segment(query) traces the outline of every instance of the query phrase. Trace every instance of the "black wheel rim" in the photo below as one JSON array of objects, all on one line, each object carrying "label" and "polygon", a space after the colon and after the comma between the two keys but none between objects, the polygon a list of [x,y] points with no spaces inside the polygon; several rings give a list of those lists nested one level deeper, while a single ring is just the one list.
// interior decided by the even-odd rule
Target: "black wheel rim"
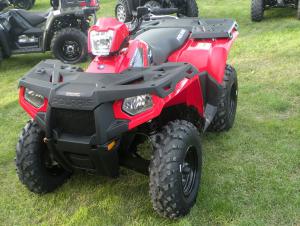
[{"label": "black wheel rim", "polygon": [[116,11],[116,15],[117,19],[121,22],[125,22],[126,20],[126,10],[124,6],[120,4],[120,5],[117,6]]},{"label": "black wheel rim", "polygon": [[82,50],[82,48],[78,42],[73,40],[67,40],[66,42],[65,40],[61,46],[61,51],[63,60],[68,61],[75,61],[80,57]]},{"label": "black wheel rim", "polygon": [[198,173],[198,157],[196,148],[191,146],[187,149],[183,163],[181,166],[182,180],[182,184],[183,192],[185,197],[189,197],[192,192],[195,185],[196,178]]},{"label": "black wheel rim", "polygon": [[233,85],[230,92],[229,103],[229,118],[231,119],[233,116],[236,110],[237,102],[237,89],[234,83]]}]

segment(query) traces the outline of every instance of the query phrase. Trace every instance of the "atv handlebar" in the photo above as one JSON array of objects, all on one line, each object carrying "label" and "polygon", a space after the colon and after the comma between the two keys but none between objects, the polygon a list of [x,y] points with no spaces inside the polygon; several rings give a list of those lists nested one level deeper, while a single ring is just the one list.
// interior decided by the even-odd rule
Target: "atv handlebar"
[{"label": "atv handlebar", "polygon": [[176,8],[153,8],[150,10],[152,14],[157,15],[164,15],[173,14],[178,12],[178,9]]},{"label": "atv handlebar", "polygon": [[[162,15],[162,16],[170,14],[177,13],[179,9],[175,8],[153,8],[151,9],[147,7],[137,7],[137,10],[136,15],[133,16],[133,19],[130,24],[130,33],[131,35],[136,33],[136,32],[140,27],[143,21],[146,20],[155,19],[156,16],[160,18],[162,18],[158,15]],[[168,16],[173,18],[175,16]]]}]

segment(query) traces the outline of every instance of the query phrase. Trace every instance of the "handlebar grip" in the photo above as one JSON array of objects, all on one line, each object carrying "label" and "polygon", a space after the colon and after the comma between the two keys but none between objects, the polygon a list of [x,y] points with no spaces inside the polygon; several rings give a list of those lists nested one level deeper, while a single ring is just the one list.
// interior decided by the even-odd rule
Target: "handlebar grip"
[{"label": "handlebar grip", "polygon": [[176,8],[152,8],[151,11],[152,14],[157,15],[166,15],[173,14],[178,12],[178,9]]}]

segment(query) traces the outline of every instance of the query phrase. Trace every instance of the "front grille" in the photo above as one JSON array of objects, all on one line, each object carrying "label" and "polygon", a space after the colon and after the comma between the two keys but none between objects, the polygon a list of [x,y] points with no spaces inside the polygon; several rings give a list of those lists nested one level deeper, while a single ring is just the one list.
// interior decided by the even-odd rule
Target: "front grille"
[{"label": "front grille", "polygon": [[52,109],[52,119],[53,124],[52,124],[54,129],[57,130],[62,133],[73,134],[71,135],[90,136],[94,134],[95,134],[95,120],[93,111],[76,110],[58,109]]}]

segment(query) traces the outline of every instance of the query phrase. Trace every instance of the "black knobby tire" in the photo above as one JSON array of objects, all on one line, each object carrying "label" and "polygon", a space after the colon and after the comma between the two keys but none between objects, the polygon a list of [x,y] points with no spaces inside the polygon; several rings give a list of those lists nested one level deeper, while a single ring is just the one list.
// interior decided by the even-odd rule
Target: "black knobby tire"
[{"label": "black knobby tire", "polygon": [[238,91],[238,85],[237,74],[235,70],[232,66],[226,64],[224,79],[223,78],[222,88],[218,102],[218,106],[217,112],[209,128],[210,131],[220,132],[224,131],[228,131],[233,126],[235,119],[236,111],[237,107]]},{"label": "black knobby tire", "polygon": [[[153,136],[152,139],[154,151],[150,165],[150,195],[154,209],[162,216],[174,219],[184,216],[189,213],[190,210],[196,201],[201,179],[202,159],[202,152],[199,132],[195,126],[189,122],[182,120],[176,120],[167,124],[160,133]],[[186,172],[188,168],[186,160],[187,155],[190,162],[189,167],[190,171]]]},{"label": "black knobby tire", "polygon": [[0,45],[0,65],[2,61],[3,60],[3,56],[2,47]]},{"label": "black knobby tire", "polygon": [[159,2],[155,1],[149,1],[145,3],[144,7],[147,7],[151,9],[156,8],[161,8],[161,6]]},{"label": "black knobby tire", "polygon": [[118,1],[115,8],[115,19],[116,17],[119,21],[124,23],[129,22],[132,20],[132,13],[130,9],[129,4],[127,0],[118,0]]},{"label": "black knobby tire", "polygon": [[40,128],[37,123],[31,120],[26,125],[23,129],[16,147],[16,163],[17,173],[20,180],[29,190],[35,193],[41,194],[50,192],[61,186],[70,175],[70,174],[62,168],[57,164],[49,166],[50,158],[49,152],[46,145],[43,141],[44,136],[44,132]]},{"label": "black knobby tire", "polygon": [[34,1],[32,0],[16,0],[13,4],[15,8],[23,9],[28,10],[29,10],[33,7],[34,3]]},{"label": "black knobby tire", "polygon": [[298,0],[297,9],[297,17],[300,21],[300,0]]},{"label": "black knobby tire", "polygon": [[199,12],[197,2],[194,0],[186,0],[186,9],[184,15],[188,17],[197,17],[199,16]]},{"label": "black knobby tire", "polygon": [[65,63],[74,64],[82,62],[87,58],[87,36],[81,31],[77,29],[73,28],[66,28],[62,30],[57,32],[56,32],[52,39],[51,44],[51,50],[55,58],[56,58]]},{"label": "black knobby tire", "polygon": [[264,6],[264,0],[252,0],[251,5],[251,17],[252,21],[257,22],[261,21],[263,19],[264,13],[265,4]]}]

